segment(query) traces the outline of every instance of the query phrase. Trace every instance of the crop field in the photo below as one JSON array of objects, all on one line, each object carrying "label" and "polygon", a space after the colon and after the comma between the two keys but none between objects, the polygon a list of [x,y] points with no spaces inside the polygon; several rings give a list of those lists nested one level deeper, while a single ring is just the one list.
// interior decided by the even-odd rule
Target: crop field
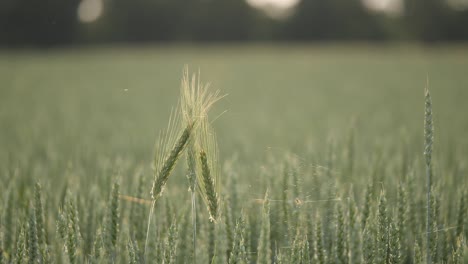
[{"label": "crop field", "polygon": [[[468,263],[468,48],[455,46],[424,48],[413,46],[257,46],[106,47],[39,51],[0,51],[0,263],[387,263]],[[184,66],[188,65],[188,76],[184,75]]]}]

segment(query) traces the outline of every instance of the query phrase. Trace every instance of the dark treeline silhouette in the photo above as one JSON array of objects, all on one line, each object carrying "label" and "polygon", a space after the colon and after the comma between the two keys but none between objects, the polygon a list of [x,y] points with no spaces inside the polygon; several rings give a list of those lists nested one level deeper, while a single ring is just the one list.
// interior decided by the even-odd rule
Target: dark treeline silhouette
[{"label": "dark treeline silhouette", "polygon": [[245,1],[239,0],[103,0],[104,7],[102,17],[91,23],[81,23],[76,13],[81,0],[45,0],[41,1],[21,0],[0,0],[0,46],[12,47],[23,46],[47,46],[121,42],[169,42],[183,41],[187,42],[284,40],[289,41],[331,41],[352,40],[375,41],[403,40],[420,41],[429,43],[445,41],[468,41],[468,10],[458,10],[450,7],[445,0],[403,0],[404,11],[398,17],[369,11],[360,0],[302,0],[291,15],[281,20],[272,19],[260,11],[249,6]]}]

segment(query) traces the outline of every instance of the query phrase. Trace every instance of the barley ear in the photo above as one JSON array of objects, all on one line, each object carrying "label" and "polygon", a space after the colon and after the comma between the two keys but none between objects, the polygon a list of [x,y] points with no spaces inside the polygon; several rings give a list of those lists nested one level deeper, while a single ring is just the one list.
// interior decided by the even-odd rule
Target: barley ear
[{"label": "barley ear", "polygon": [[218,151],[215,134],[208,122],[207,118],[204,118],[201,122],[200,127],[197,133],[198,160],[197,185],[201,195],[208,209],[211,221],[216,223],[218,219],[219,215],[220,202],[219,195],[220,185],[218,159]]},{"label": "barley ear", "polygon": [[219,100],[225,96],[220,94],[220,90],[216,90],[211,93],[209,89],[210,85],[208,84],[202,84],[200,78],[200,72],[197,77],[194,73],[190,79],[187,66],[184,69],[181,87],[181,108],[183,120],[185,124],[195,123],[199,120],[205,118],[208,112],[213,105]]},{"label": "barley ear", "polygon": [[[181,86],[181,107],[182,121],[184,125],[192,125],[194,126],[193,130],[197,130],[197,126],[203,119],[207,119],[207,114],[212,105],[223,96],[218,96],[220,91],[210,92],[208,91],[209,85],[202,84],[200,80],[200,72],[198,76],[194,74],[190,78],[188,67],[185,65]],[[188,169],[187,176],[189,183],[189,190],[191,193],[192,217],[193,234],[192,238],[193,250],[193,261],[196,262],[196,234],[197,230],[196,221],[196,196],[195,192],[197,187],[197,174],[201,173],[197,169],[199,162],[197,158],[198,150],[196,145],[196,141],[193,136],[186,145],[188,145],[187,156],[187,165]],[[216,217],[210,214],[212,219]],[[206,203],[207,200],[204,198]]]},{"label": "barley ear", "polygon": [[28,242],[29,248],[28,246],[29,259],[29,264],[38,263],[40,258],[39,255],[38,243],[37,232],[37,225],[35,215],[33,208],[32,207],[29,211],[29,225],[28,238]]},{"label": "barley ear", "polygon": [[257,263],[262,264],[267,264],[271,263],[272,257],[271,259],[272,254],[271,250],[270,233],[270,218],[269,211],[270,207],[269,206],[268,189],[263,200],[263,206],[262,219],[260,235],[257,252],[258,252]]},{"label": "barley ear", "polygon": [[464,224],[466,212],[466,202],[465,200],[466,192],[462,192],[460,199],[459,206],[459,208],[457,220],[456,237],[461,237],[462,234],[464,230]]},{"label": "barley ear", "polygon": [[68,203],[67,212],[67,221],[68,225],[66,238],[67,237],[66,247],[69,258],[70,263],[77,263],[78,248],[80,236],[79,222],[78,213],[75,203],[74,204],[71,198]]},{"label": "barley ear", "polygon": [[36,181],[34,192],[34,208],[37,226],[37,232],[38,242],[39,246],[42,246],[45,242],[45,229],[43,213],[42,194],[42,188],[38,181],[37,183]]},{"label": "barley ear", "polygon": [[425,135],[425,146],[424,144],[425,149],[424,152],[426,164],[428,166],[432,165],[431,164],[433,145],[433,135],[434,131],[433,128],[432,107],[432,102],[429,90],[427,88],[425,91],[425,131],[424,129]]},{"label": "barley ear", "polygon": [[303,262],[302,255],[302,251],[303,245],[302,247],[303,242],[302,240],[301,233],[300,232],[296,232],[296,234],[292,244],[291,254],[290,255],[290,259],[291,263],[301,263]]},{"label": "barley ear", "polygon": [[371,223],[370,220],[368,224],[366,227],[363,231],[363,246],[362,244],[363,250],[362,248],[363,254],[363,259],[365,263],[379,263],[377,262],[376,261],[376,250],[377,246],[375,242],[376,242],[376,234],[374,227]]},{"label": "barley ear", "polygon": [[163,162],[161,163],[160,168],[157,172],[155,179],[152,186],[151,195],[153,200],[157,200],[157,198],[161,196],[168,179],[171,173],[174,168],[176,163],[187,144],[191,135],[193,128],[193,124],[188,124],[185,128],[170,151],[165,157]]},{"label": "barley ear", "polygon": [[389,248],[388,259],[389,263],[401,263],[402,258],[401,249],[401,243],[399,237],[399,231],[397,226],[391,221],[389,225]]},{"label": "barley ear", "polygon": [[316,263],[323,264],[325,263],[325,252],[323,238],[322,228],[322,224],[319,216],[316,216],[315,236],[315,244],[314,248],[315,254],[315,259]]},{"label": "barley ear", "polygon": [[236,225],[234,231],[234,235],[233,240],[232,249],[230,253],[230,257],[228,259],[228,263],[231,264],[244,264],[249,263],[247,256],[246,247],[247,247],[245,239],[246,234],[245,233],[245,218],[242,212],[240,216],[237,220]]},{"label": "barley ear", "polygon": [[377,252],[377,263],[385,263],[387,258],[388,233],[388,225],[387,204],[385,194],[382,189],[380,196],[378,207],[377,218],[378,223]]},{"label": "barley ear", "polygon": [[362,211],[361,222],[361,228],[364,230],[366,227],[370,213],[371,204],[373,196],[372,191],[372,185],[370,184],[368,184],[366,188],[365,194],[364,197],[364,203]]},{"label": "barley ear", "polygon": [[164,249],[165,250],[164,255],[164,259],[165,259],[164,263],[170,264],[175,263],[177,252],[178,234],[178,228],[176,220],[174,218],[169,228]]},{"label": "barley ear", "polygon": [[[85,211],[86,215],[84,218],[86,223],[85,226],[86,226],[84,234],[84,243],[83,252],[84,256],[90,256],[92,253],[92,249],[93,241],[95,234],[95,216],[96,210],[87,210]],[[92,191],[91,196],[87,202],[88,209],[89,208],[94,208],[96,203],[95,194],[95,190],[93,187]]]},{"label": "barley ear", "polygon": [[4,249],[6,254],[11,254],[13,249],[13,245],[14,237],[13,239],[14,231],[13,233],[14,227],[13,219],[15,219],[14,209],[15,207],[15,193],[13,190],[13,184],[9,189],[6,207],[2,213],[0,217],[0,221],[2,222],[3,232],[3,241]]},{"label": "barley ear", "polygon": [[129,263],[132,264],[136,264],[140,263],[138,248],[137,243],[131,238],[129,238],[127,243],[127,247]]},{"label": "barley ear", "polygon": [[105,227],[105,232],[106,236],[105,239],[106,249],[109,256],[113,261],[115,258],[119,228],[120,217],[119,208],[119,190],[120,186],[118,182],[115,182],[113,185],[108,207],[107,210],[108,210],[106,218],[107,221]]},{"label": "barley ear", "polygon": [[339,203],[336,207],[336,233],[335,254],[335,259],[336,263],[348,263],[346,248],[346,232],[345,228],[344,217],[342,208],[340,204]]},{"label": "barley ear", "polygon": [[18,264],[22,264],[24,260],[26,251],[26,236],[25,231],[26,227],[23,223],[20,227],[19,234],[16,242],[16,246],[15,261],[14,263]]},{"label": "barley ear", "polygon": [[210,216],[210,221],[215,222],[217,218],[218,212],[218,202],[219,204],[218,196],[215,190],[215,183],[211,173],[210,167],[208,163],[207,156],[205,151],[201,150],[199,154],[200,158],[202,174],[203,183],[202,185],[204,190],[203,191],[204,195],[206,198],[207,203]]}]

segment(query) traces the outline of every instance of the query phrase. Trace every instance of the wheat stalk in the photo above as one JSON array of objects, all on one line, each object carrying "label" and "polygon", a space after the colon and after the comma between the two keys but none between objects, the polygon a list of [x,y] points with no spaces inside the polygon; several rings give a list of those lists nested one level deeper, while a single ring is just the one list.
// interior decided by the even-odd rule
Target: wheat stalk
[{"label": "wheat stalk", "polygon": [[249,263],[247,256],[247,252],[245,251],[246,247],[245,234],[246,230],[245,229],[245,218],[243,214],[243,212],[242,211],[239,217],[236,222],[236,225],[234,229],[234,234],[232,248],[228,262],[230,264],[240,264]]},{"label": "wheat stalk", "polygon": [[[166,132],[161,134],[157,145],[153,168],[155,175],[152,187],[150,194],[151,194],[152,202],[148,220],[144,254],[147,252],[148,236],[150,231],[151,219],[156,202],[163,192],[168,179],[176,164],[176,163],[187,144],[192,134],[194,126],[194,123],[189,123],[182,132],[178,132],[178,129],[181,125],[181,121],[178,110],[172,113],[169,121],[169,125]],[[179,134],[178,138],[173,136]]]},{"label": "wheat stalk", "polygon": [[268,194],[268,189],[265,194],[263,208],[260,235],[257,250],[257,263],[264,264],[271,263],[271,259],[272,251],[271,253],[270,232],[271,227],[270,222],[270,208]]},{"label": "wheat stalk", "polygon": [[29,224],[28,239],[28,243],[29,263],[32,264],[38,262],[39,258],[38,240],[37,233],[37,224],[36,219],[35,212],[33,208],[30,208],[29,213]]},{"label": "wheat stalk", "polygon": [[26,233],[25,228],[26,230],[26,225],[23,223],[19,228],[19,232],[18,237],[16,243],[15,262],[17,264],[22,264],[25,257],[25,254],[27,250],[26,245]]},{"label": "wheat stalk", "polygon": [[68,253],[70,263],[74,263],[77,261],[78,253],[78,249],[80,236],[79,225],[78,211],[75,204],[71,198],[69,199],[67,210],[67,223],[68,223],[66,248]]},{"label": "wheat stalk", "polygon": [[118,238],[120,217],[119,206],[119,193],[120,185],[117,181],[113,185],[111,193],[107,210],[107,216],[105,228],[105,235],[106,233],[105,241],[107,253],[110,259],[115,260],[117,247],[117,242]]},{"label": "wheat stalk", "polygon": [[137,243],[131,238],[129,238],[127,243],[128,259],[130,260],[128,260],[130,264],[136,264],[140,263],[140,262]]},{"label": "wheat stalk", "polygon": [[377,263],[386,263],[387,254],[388,234],[388,224],[389,222],[387,212],[387,203],[385,193],[382,189],[380,195],[377,214],[377,221],[378,225],[377,234]]},{"label": "wheat stalk", "polygon": [[[148,237],[151,220],[151,216],[153,212],[156,201],[162,195],[168,179],[182,153],[189,143],[191,138],[195,134],[200,123],[205,123],[200,120],[207,120],[207,113],[213,104],[221,98],[218,90],[213,93],[208,92],[208,85],[202,85],[198,76],[198,80],[194,74],[190,80],[188,72],[188,68],[186,67],[183,75],[181,87],[181,99],[176,109],[171,115],[168,127],[166,132],[161,134],[157,145],[153,167],[155,175],[151,191],[152,203],[150,211],[150,216],[148,221],[147,236],[145,244],[145,253],[147,247]],[[194,174],[189,172],[189,180],[190,186],[189,188],[192,192],[192,212],[194,212],[195,204],[194,192],[195,188]],[[193,215],[194,227],[194,242],[196,233],[195,218]],[[191,164],[189,170],[194,168]]]},{"label": "wheat stalk", "polygon": [[432,263],[431,258],[430,250],[431,232],[430,230],[432,225],[431,218],[431,190],[432,186],[431,177],[431,165],[433,145],[433,133],[432,106],[432,102],[430,94],[428,89],[426,87],[425,94],[425,116],[424,133],[425,137],[424,152],[426,169],[427,189],[427,208],[426,231],[426,260],[428,264]]}]

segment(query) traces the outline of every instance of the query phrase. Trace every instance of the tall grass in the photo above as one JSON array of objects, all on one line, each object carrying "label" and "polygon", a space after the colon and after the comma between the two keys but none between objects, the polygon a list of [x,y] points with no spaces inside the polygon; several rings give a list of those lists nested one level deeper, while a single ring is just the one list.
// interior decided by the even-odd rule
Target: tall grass
[{"label": "tall grass", "polygon": [[[189,75],[187,70],[183,73],[179,101],[172,113],[167,129],[162,133],[156,145],[153,166],[146,165],[148,153],[143,151],[137,153],[104,155],[102,146],[66,157],[55,149],[71,143],[38,142],[30,146],[24,145],[19,153],[12,150],[10,158],[0,157],[5,166],[0,169],[0,177],[7,184],[0,186],[1,202],[0,240],[3,263],[237,263],[347,263],[466,263],[467,216],[466,175],[466,152],[462,146],[449,156],[443,146],[433,151],[434,140],[431,96],[427,90],[425,96],[424,169],[415,150],[421,149],[420,134],[416,129],[404,137],[392,131],[387,138],[372,147],[367,135],[363,136],[359,121],[354,121],[350,131],[344,124],[333,136],[333,142],[319,139],[307,145],[298,137],[299,146],[286,151],[266,147],[259,142],[261,137],[273,136],[265,134],[257,135],[259,143],[242,146],[242,135],[260,119],[250,120],[242,115],[247,127],[234,131],[226,131],[221,124],[213,123],[212,107],[222,96],[201,83],[199,75]],[[256,148],[263,150],[263,156],[247,155]],[[274,124],[266,122],[271,128],[268,133],[275,134]],[[431,174],[442,175],[434,181]],[[39,140],[48,136],[37,134]],[[119,180],[115,176],[115,171],[119,171]],[[260,118],[249,112],[249,117]],[[100,143],[92,139],[93,146]],[[290,133],[298,132],[291,127]],[[311,120],[301,120],[305,124]]]},{"label": "tall grass", "polygon": [[427,209],[426,232],[426,259],[428,264],[432,263],[431,252],[430,248],[431,244],[432,232],[432,223],[433,219],[431,218],[432,212],[431,204],[432,176],[432,165],[431,163],[432,159],[433,137],[432,105],[431,97],[428,89],[426,89],[425,96],[425,113],[424,134],[425,138],[424,145],[424,151],[426,170],[427,194]]}]

